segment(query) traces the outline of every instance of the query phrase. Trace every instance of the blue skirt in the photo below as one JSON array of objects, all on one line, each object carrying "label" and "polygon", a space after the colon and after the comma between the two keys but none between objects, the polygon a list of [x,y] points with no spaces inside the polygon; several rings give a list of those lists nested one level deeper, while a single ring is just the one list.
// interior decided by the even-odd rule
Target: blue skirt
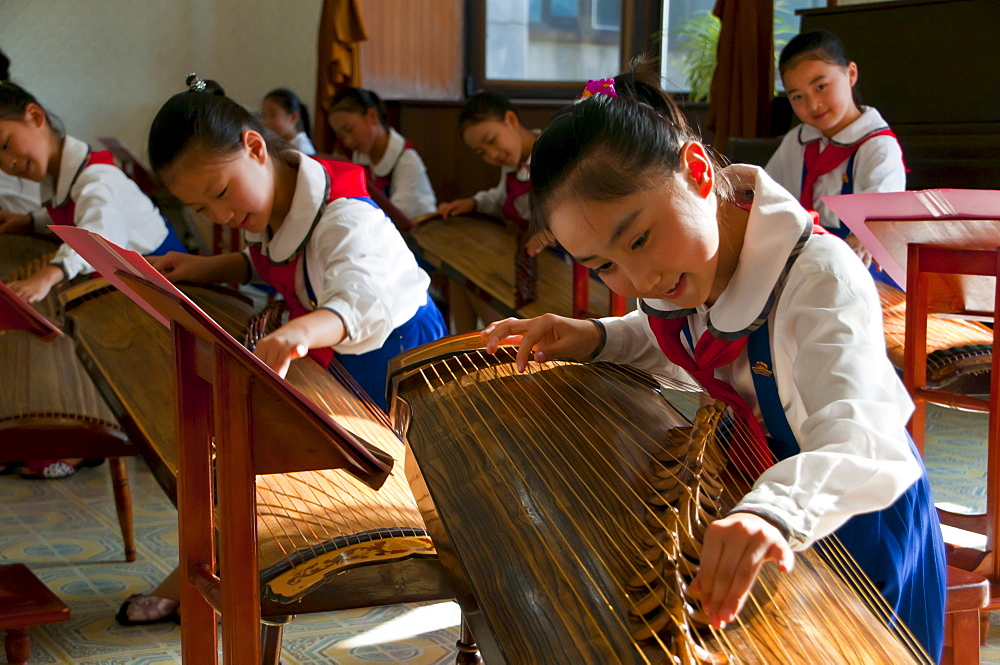
[{"label": "blue skirt", "polygon": [[[933,662],[939,662],[942,653],[947,572],[944,542],[927,475],[925,470],[921,477],[891,506],[881,511],[854,516],[834,534],[878,589],[896,614],[928,653]],[[856,577],[837,563],[842,558],[837,556],[838,549],[824,539],[817,543],[816,548],[833,567],[849,582]],[[919,462],[920,456],[910,440],[911,449]]]},{"label": "blue skirt", "polygon": [[164,255],[170,251],[174,251],[182,253],[188,253],[187,249],[180,240],[169,223],[165,223],[167,231],[167,235],[161,245],[145,256],[159,256]]},{"label": "blue skirt", "polygon": [[448,334],[442,314],[429,296],[426,303],[418,309],[411,319],[394,330],[380,349],[356,355],[338,353],[336,359],[349,372],[381,409],[386,410],[387,402],[387,384],[388,364],[392,358],[411,348],[440,339]]}]

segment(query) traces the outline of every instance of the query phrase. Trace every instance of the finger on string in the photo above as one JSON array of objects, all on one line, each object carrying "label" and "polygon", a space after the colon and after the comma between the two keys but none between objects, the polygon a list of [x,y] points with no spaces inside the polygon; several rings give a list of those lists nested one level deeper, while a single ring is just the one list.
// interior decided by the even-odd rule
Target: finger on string
[{"label": "finger on string", "polygon": [[731,601],[734,595],[734,591],[740,583],[739,574],[744,565],[747,554],[745,547],[735,546],[731,543],[726,546],[723,555],[719,559],[712,581],[706,611],[711,623],[714,627],[720,628],[735,617]]},{"label": "finger on string", "polygon": [[765,542],[757,544],[752,544],[744,552],[733,572],[729,587],[718,608],[718,614],[721,620],[725,622],[733,621],[744,605],[755,582],[760,569],[765,560],[774,560],[764,555],[770,554],[771,547]]}]

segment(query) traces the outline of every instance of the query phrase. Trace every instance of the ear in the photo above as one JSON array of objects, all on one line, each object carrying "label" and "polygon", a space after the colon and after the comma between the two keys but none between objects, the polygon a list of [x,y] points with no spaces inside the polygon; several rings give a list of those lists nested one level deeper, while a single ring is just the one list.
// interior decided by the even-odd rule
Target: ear
[{"label": "ear", "polygon": [[504,115],[504,123],[514,129],[518,129],[520,127],[520,123],[519,119],[517,115],[514,111],[506,111]]},{"label": "ear", "polygon": [[376,125],[376,124],[380,126],[381,122],[378,111],[375,107],[371,107],[366,110],[365,115],[366,120],[369,124]]},{"label": "ear", "polygon": [[291,112],[289,115],[291,122],[293,125],[297,125],[299,121],[300,117],[300,112],[296,111],[295,112]]},{"label": "ear", "polygon": [[33,103],[29,103],[25,105],[24,122],[35,128],[39,128],[45,125],[47,121],[45,112],[40,105]]},{"label": "ear", "polygon": [[254,161],[262,165],[267,163],[268,153],[266,141],[260,133],[251,129],[243,131],[242,140],[243,146],[246,151],[248,156]]},{"label": "ear", "polygon": [[852,61],[847,64],[847,72],[849,79],[850,86],[853,87],[857,83],[859,76],[859,72],[857,64]]},{"label": "ear", "polygon": [[690,140],[681,147],[681,164],[682,174],[685,179],[702,198],[707,198],[713,192],[714,180],[714,168],[705,148],[702,144]]}]

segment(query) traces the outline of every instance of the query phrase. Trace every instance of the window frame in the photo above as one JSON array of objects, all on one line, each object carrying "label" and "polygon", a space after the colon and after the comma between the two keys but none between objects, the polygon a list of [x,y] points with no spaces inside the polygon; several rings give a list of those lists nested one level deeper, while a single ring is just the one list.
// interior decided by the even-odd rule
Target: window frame
[{"label": "window frame", "polygon": [[[466,0],[465,11],[466,28],[465,55],[465,93],[467,98],[481,91],[495,92],[511,99],[565,99],[577,97],[582,89],[583,81],[557,81],[490,79],[486,78],[486,0]],[[659,59],[658,36],[662,29],[663,3],[638,0],[622,0],[620,63],[625,64],[638,55],[646,54]],[[606,72],[595,72],[594,76],[606,75]]]}]

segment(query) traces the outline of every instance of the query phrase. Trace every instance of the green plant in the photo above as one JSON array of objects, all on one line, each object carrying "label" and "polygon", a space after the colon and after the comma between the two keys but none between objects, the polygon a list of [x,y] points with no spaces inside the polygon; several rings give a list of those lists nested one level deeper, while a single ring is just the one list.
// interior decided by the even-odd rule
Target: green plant
[{"label": "green plant", "polygon": [[[721,26],[719,19],[709,11],[698,12],[670,33],[680,38],[679,49],[683,55],[683,71],[690,90],[689,100],[694,101],[708,100],[711,82],[715,70],[719,37]],[[788,5],[788,0],[774,0],[774,60],[776,64],[781,50],[795,32],[791,25],[793,14]],[[780,85],[780,77],[776,77],[776,85]]]}]

